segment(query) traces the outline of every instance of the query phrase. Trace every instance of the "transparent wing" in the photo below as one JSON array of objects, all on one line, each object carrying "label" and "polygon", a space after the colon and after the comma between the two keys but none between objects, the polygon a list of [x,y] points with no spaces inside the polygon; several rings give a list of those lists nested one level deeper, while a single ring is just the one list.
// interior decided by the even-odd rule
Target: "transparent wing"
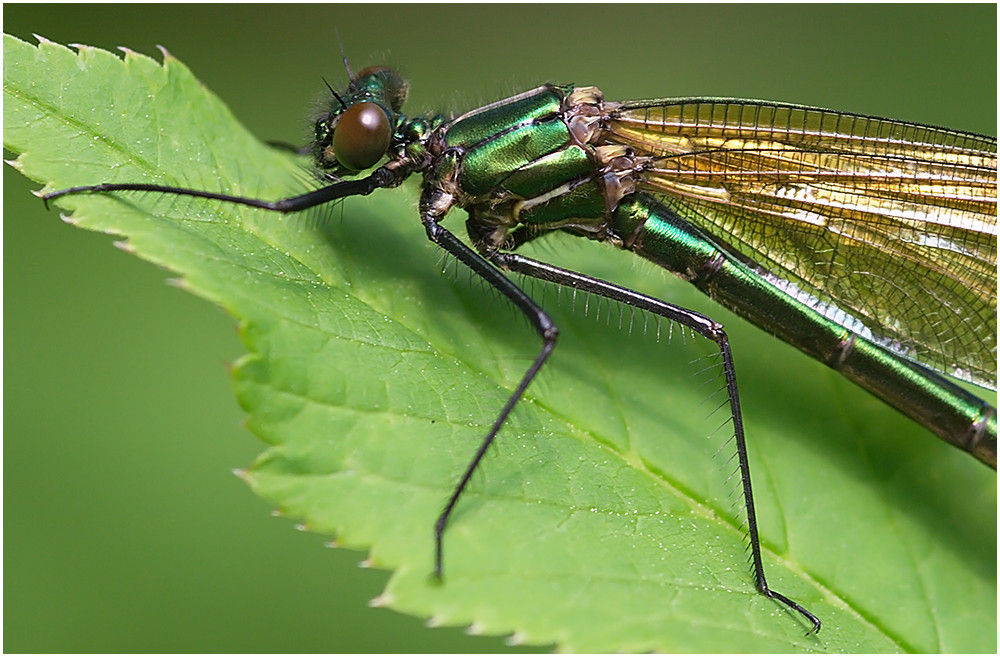
[{"label": "transparent wing", "polygon": [[737,100],[703,99],[625,102],[610,114],[607,126],[613,139],[653,158],[641,173],[641,188],[662,198],[690,221],[760,268],[770,281],[848,328],[867,335],[901,355],[958,378],[995,389],[997,364],[997,275],[996,138],[908,123],[798,106]]}]

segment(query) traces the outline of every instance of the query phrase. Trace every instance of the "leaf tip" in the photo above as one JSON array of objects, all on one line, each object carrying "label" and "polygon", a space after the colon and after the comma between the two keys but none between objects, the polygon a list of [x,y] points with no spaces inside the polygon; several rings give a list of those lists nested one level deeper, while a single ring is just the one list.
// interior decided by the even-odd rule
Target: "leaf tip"
[{"label": "leaf tip", "polygon": [[63,213],[60,213],[60,220],[69,225],[74,226],[78,225],[78,220],[72,215],[67,214]]},{"label": "leaf tip", "polygon": [[69,43],[68,46],[75,49],[80,53],[100,51],[100,49],[86,44],[74,43]]},{"label": "leaf tip", "polygon": [[157,49],[162,53],[164,60],[164,64],[169,60],[177,59],[162,45],[156,45]]},{"label": "leaf tip", "polygon": [[234,475],[245,482],[249,482],[249,473],[246,469],[242,468],[235,468],[231,471]]},{"label": "leaf tip", "polygon": [[383,592],[369,601],[369,606],[375,608],[381,608],[390,606],[393,601],[392,596],[387,592]]},{"label": "leaf tip", "polygon": [[481,622],[475,621],[466,627],[465,632],[467,635],[474,636],[479,636],[483,635],[486,631],[485,627]]},{"label": "leaf tip", "polygon": [[309,531],[308,525],[305,523],[297,523],[293,526],[297,531],[301,531],[304,532]]},{"label": "leaf tip", "polygon": [[54,42],[38,34],[33,33],[33,37],[38,41],[39,45],[56,45]]},{"label": "leaf tip", "polygon": [[192,289],[186,278],[182,277],[171,277],[166,280],[167,284],[183,291],[191,292],[194,293]]},{"label": "leaf tip", "polygon": [[511,646],[517,646],[524,645],[527,639],[526,635],[521,632],[515,632],[510,635],[504,640],[505,644]]},{"label": "leaf tip", "polygon": [[445,620],[439,616],[434,615],[425,620],[425,626],[431,628],[445,627]]},{"label": "leaf tip", "polygon": [[373,567],[373,562],[370,557],[368,557],[358,562],[358,566],[363,569],[368,569]]},{"label": "leaf tip", "polygon": [[330,540],[324,543],[324,547],[335,549],[339,548],[340,546],[339,542],[335,539],[330,539]]},{"label": "leaf tip", "polygon": [[127,240],[118,240],[113,242],[113,245],[117,248],[126,253],[133,255],[137,252],[134,246]]},{"label": "leaf tip", "polygon": [[[21,173],[23,164],[22,166],[19,156],[18,158],[8,160],[4,160],[5,163]],[[38,195],[36,192],[36,196]]]}]

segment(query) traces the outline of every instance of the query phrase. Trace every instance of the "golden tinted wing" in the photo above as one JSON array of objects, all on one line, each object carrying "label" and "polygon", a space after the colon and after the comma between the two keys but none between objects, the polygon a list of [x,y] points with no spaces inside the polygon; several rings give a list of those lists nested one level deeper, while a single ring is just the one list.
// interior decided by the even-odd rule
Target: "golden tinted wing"
[{"label": "golden tinted wing", "polygon": [[883,119],[790,105],[723,99],[692,99],[624,103],[610,113],[607,128],[615,140],[653,158],[641,173],[641,187],[670,203],[686,219],[763,270],[770,281],[846,327],[870,337],[895,352],[957,378],[996,389],[997,279],[996,138]]}]

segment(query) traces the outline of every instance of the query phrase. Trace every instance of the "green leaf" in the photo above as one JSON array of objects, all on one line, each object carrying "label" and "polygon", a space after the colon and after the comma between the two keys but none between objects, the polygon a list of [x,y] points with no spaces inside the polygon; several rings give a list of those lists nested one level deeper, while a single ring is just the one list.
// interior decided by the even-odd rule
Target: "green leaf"
[{"label": "green leaf", "polygon": [[[224,307],[237,318],[249,352],[233,370],[250,429],[270,446],[244,474],[252,488],[313,531],[334,535],[340,545],[370,550],[370,564],[395,571],[378,603],[428,620],[569,651],[845,651],[996,652],[996,479],[992,472],[913,425],[826,369],[714,308],[733,338],[745,406],[767,573],[773,587],[807,606],[825,622],[819,636],[807,636],[800,618],[756,593],[745,559],[743,532],[728,491],[729,457],[724,412],[713,413],[714,370],[698,375],[711,346],[662,325],[662,334],[625,310],[527,282],[527,289],[553,311],[562,331],[556,355],[503,430],[457,510],[445,538],[445,581],[431,583],[433,522],[481,438],[539,346],[531,331],[504,302],[457,269],[428,245],[415,210],[415,185],[288,217],[193,199],[139,193],[69,196],[58,201],[78,226],[125,236],[132,252],[180,274],[183,287]],[[19,155],[13,166],[50,189],[102,182],[152,182],[268,198],[289,196],[315,184],[297,159],[261,145],[176,59],[66,48],[44,40],[38,47],[4,36],[4,146]],[[535,255],[684,304],[702,304],[697,294],[645,263],[600,245],[559,239],[537,246]]]}]

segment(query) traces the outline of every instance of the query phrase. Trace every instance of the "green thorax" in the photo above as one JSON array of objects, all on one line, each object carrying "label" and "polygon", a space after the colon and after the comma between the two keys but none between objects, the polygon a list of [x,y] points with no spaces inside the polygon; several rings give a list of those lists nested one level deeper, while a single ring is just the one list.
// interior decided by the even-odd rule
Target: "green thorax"
[{"label": "green thorax", "polygon": [[592,141],[599,132],[597,125],[605,110],[602,94],[592,87],[546,85],[472,111],[444,124],[426,146],[436,157],[426,182],[452,195],[455,204],[469,211],[471,228],[482,248],[496,248],[504,243],[509,232],[520,225],[535,233],[563,229],[607,240],[602,228],[616,201],[609,204],[602,169],[602,152]]}]

